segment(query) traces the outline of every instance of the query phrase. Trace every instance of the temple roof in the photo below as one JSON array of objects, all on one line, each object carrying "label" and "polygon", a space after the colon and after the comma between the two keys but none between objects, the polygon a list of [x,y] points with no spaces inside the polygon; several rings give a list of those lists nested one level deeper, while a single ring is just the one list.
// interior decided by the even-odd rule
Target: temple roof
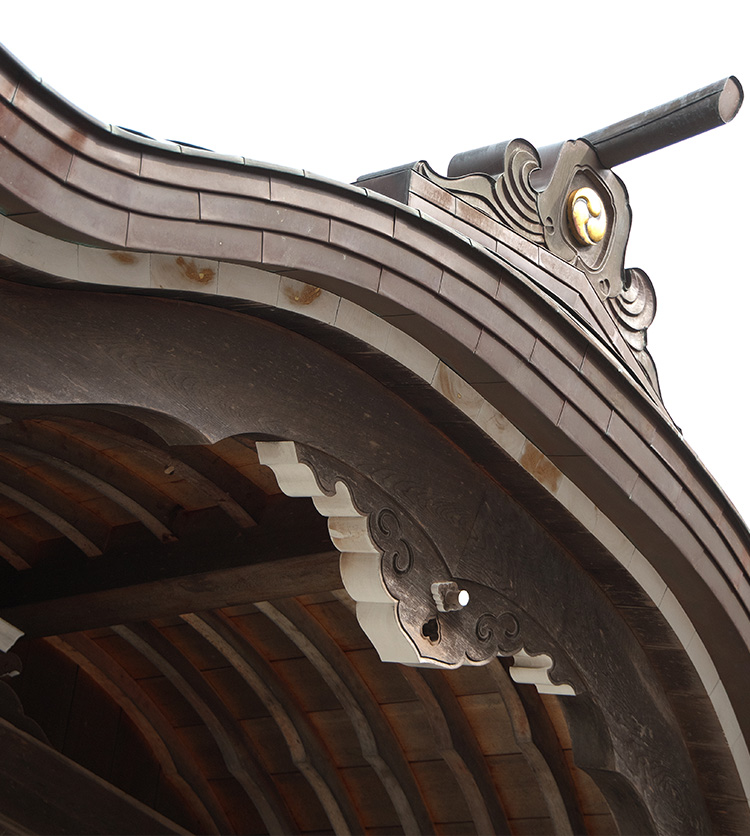
[{"label": "temple roof", "polygon": [[[530,184],[540,152],[520,139],[503,146],[502,170],[443,178],[422,161],[364,177],[354,185],[149,137],[96,122],[63,100],[5,53],[0,58],[1,349],[9,367],[0,384],[0,612],[6,663],[24,707],[4,697],[8,748],[26,746],[46,774],[102,790],[101,815],[124,803],[123,833],[139,815],[152,815],[155,828],[201,832],[744,832],[748,824],[747,680],[750,532],[682,438],[663,404],[645,338],[656,301],[646,272],[623,268],[631,215],[624,188],[586,139],[563,143],[544,192]],[[5,818],[37,832],[82,828],[82,811],[75,802],[58,813],[18,805]]]}]

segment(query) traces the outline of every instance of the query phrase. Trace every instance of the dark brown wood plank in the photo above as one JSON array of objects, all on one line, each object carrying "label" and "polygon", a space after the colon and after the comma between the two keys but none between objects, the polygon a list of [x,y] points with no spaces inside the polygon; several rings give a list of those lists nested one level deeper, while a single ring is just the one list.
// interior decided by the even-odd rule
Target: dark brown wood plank
[{"label": "dark brown wood plank", "polygon": [[434,827],[412,772],[396,737],[369,689],[346,656],[316,620],[297,601],[279,601],[274,604],[261,602],[259,609],[297,645],[324,678],[347,713],[357,733],[364,758],[373,768],[392,803],[405,834],[423,834],[434,833]]},{"label": "dark brown wood plank", "polygon": [[79,631],[121,623],[266,600],[285,598],[313,590],[322,592],[340,586],[339,552],[329,551],[214,572],[198,574],[54,600],[49,600],[0,609],[0,616],[21,629],[30,637],[46,636]]},{"label": "dark brown wood plank", "polygon": [[[0,775],[0,807],[6,828],[11,823],[10,832],[81,834],[185,833],[182,828],[31,736],[19,730],[0,718]],[[72,804],[70,799],[84,799],[86,803]],[[39,787],[44,787],[44,799],[39,798]]]},{"label": "dark brown wood plank", "polygon": [[30,636],[55,635],[123,623],[292,596],[308,592],[324,592],[341,587],[338,552],[332,549],[324,519],[316,512],[310,500],[276,497],[264,514],[261,524],[244,532],[222,536],[222,528],[207,525],[207,531],[173,543],[144,545],[137,549],[133,544],[109,551],[93,562],[58,568],[46,566],[21,572],[5,583],[0,594],[0,615]]},{"label": "dark brown wood plank", "polygon": [[290,812],[272,780],[259,761],[252,748],[252,743],[215,692],[194,666],[155,628],[147,624],[134,624],[129,626],[118,626],[113,629],[147,658],[179,689],[201,718],[218,748],[229,772],[241,785],[250,803],[257,809],[270,833],[292,833],[298,829]]},{"label": "dark brown wood plank", "polygon": [[284,738],[292,761],[302,774],[316,795],[336,834],[364,833],[363,826],[323,741],[287,688],[276,674],[274,670],[246,640],[236,632],[231,621],[217,613],[204,613],[200,615],[183,615],[184,620],[189,624],[226,658],[263,702]]}]

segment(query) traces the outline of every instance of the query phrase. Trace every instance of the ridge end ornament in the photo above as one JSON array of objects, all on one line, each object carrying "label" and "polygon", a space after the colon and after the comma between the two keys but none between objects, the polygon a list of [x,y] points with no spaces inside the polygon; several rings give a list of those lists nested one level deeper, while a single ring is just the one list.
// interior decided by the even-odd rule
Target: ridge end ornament
[{"label": "ridge end ornament", "polygon": [[540,215],[544,219],[545,247],[553,254],[582,271],[588,278],[601,300],[618,296],[624,289],[624,267],[625,251],[631,227],[631,213],[625,188],[619,178],[611,171],[602,167],[592,146],[585,140],[575,140],[563,143],[547,186],[537,194],[537,203]]},{"label": "ridge end ornament", "polygon": [[571,140],[549,148],[537,149],[526,140],[517,138],[507,142],[455,156],[449,165],[449,177],[438,175],[423,161],[416,165],[417,173],[532,242],[542,246],[554,255],[581,270],[587,277],[601,299],[617,296],[623,289],[624,257],[631,224],[631,214],[626,191],[621,181],[612,171],[603,167],[592,145],[585,139]]},{"label": "ridge end ornament", "polygon": [[[457,153],[450,161],[447,178],[441,178],[443,188],[469,202],[464,193],[483,178],[495,181],[495,195],[504,194],[509,184],[525,196],[530,188],[536,196],[536,217],[531,224],[533,235],[517,224],[507,211],[499,211],[501,200],[493,207],[495,216],[506,225],[582,271],[593,285],[660,398],[659,387],[654,364],[646,349],[646,331],[656,310],[653,286],[643,271],[624,268],[624,257],[631,224],[631,212],[625,188],[611,168],[730,122],[741,108],[745,94],[737,77],[730,76],[693,92],[573,140],[537,149],[520,139]],[[535,167],[513,168],[513,150],[523,146],[539,164]]]}]

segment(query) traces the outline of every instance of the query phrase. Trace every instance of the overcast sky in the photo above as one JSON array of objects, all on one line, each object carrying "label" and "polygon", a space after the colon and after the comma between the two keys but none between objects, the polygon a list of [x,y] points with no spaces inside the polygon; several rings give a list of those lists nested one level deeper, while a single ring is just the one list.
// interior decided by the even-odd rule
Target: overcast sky
[{"label": "overcast sky", "polygon": [[[1,42],[70,101],[100,119],[165,139],[175,139],[350,181],[365,173],[423,158],[443,174],[454,152],[520,136],[538,146],[581,135],[734,74],[750,88],[750,61],[744,5],[735,3],[603,2],[462,2],[441,5],[407,0],[369,4],[319,2],[213,2],[194,5],[158,1],[114,3],[41,0],[3,5]],[[616,169],[630,193],[634,219],[625,265],[643,267],[655,285],[659,312],[648,336],[667,407],[689,443],[748,521],[750,517],[750,491],[745,474],[750,459],[746,435],[748,326],[745,308],[750,269],[744,257],[747,214],[743,198],[750,185],[750,103],[730,125]]]}]

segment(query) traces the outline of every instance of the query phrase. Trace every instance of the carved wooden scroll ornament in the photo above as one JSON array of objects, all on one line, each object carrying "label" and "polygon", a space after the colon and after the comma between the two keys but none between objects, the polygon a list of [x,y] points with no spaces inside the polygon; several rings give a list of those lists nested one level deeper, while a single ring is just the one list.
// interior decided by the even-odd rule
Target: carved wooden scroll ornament
[{"label": "carved wooden scroll ornament", "polygon": [[340,566],[343,585],[355,603],[358,621],[384,661],[440,668],[456,668],[463,664],[482,665],[498,655],[515,658],[509,672],[517,682],[532,683],[543,693],[575,694],[575,673],[558,673],[562,654],[552,637],[507,595],[471,580],[451,578],[446,564],[420,527],[399,509],[361,485],[352,485],[338,476],[320,454],[289,441],[257,442],[258,459],[273,470],[281,490],[289,496],[309,496],[320,513],[327,517],[331,540],[341,553]]}]

